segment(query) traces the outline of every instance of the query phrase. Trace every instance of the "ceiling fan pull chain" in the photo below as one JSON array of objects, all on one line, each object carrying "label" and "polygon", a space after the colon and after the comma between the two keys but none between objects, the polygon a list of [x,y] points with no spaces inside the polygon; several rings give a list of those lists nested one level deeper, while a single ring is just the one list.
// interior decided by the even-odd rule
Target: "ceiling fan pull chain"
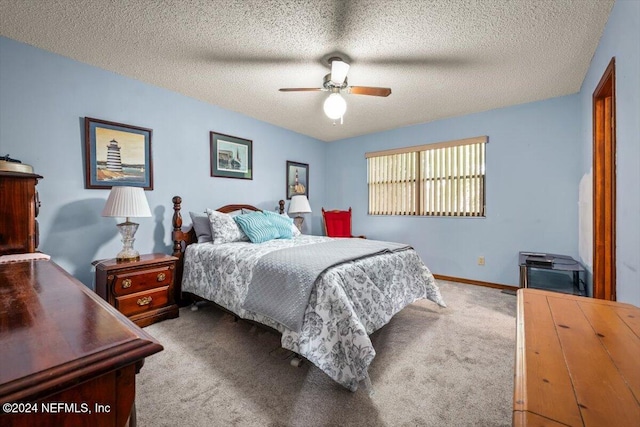
[{"label": "ceiling fan pull chain", "polygon": [[[343,120],[344,116],[341,116],[340,119],[340,123],[341,125],[345,122]],[[336,119],[334,119],[332,123],[332,124],[334,127],[337,123]]]}]

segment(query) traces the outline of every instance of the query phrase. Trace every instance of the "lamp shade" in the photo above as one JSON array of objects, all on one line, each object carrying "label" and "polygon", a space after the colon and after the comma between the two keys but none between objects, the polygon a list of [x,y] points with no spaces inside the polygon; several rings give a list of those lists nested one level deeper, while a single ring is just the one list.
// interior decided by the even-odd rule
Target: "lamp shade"
[{"label": "lamp shade", "polygon": [[348,70],[349,70],[350,66],[346,63],[340,60],[333,60],[331,63],[331,80],[335,85],[339,86],[343,84],[346,78]]},{"label": "lamp shade", "polygon": [[109,217],[151,217],[151,212],[143,188],[139,187],[113,186],[110,193],[105,206],[102,212],[102,216]]},{"label": "lamp shade", "polygon": [[312,213],[307,197],[304,195],[295,195],[292,196],[288,211],[290,213]]},{"label": "lamp shade", "polygon": [[342,118],[345,112],[346,112],[347,106],[346,102],[342,96],[338,93],[333,93],[328,96],[323,105],[324,113],[331,119],[336,120]]}]

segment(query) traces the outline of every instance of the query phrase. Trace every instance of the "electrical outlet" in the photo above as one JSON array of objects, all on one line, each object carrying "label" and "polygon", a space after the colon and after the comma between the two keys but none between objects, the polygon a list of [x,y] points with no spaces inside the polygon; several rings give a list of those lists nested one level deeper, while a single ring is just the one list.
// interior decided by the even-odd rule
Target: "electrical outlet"
[{"label": "electrical outlet", "polygon": [[478,265],[483,266],[485,265],[485,258],[484,256],[480,256],[479,258],[478,256]]}]

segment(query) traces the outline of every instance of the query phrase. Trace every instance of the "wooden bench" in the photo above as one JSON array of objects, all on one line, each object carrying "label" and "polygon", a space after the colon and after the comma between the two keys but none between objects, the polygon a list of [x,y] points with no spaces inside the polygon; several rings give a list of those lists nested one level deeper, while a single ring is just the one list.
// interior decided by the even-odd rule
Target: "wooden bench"
[{"label": "wooden bench", "polygon": [[514,426],[544,425],[549,426],[640,426],[640,309],[632,305],[533,289],[518,289],[517,336],[513,422]]}]

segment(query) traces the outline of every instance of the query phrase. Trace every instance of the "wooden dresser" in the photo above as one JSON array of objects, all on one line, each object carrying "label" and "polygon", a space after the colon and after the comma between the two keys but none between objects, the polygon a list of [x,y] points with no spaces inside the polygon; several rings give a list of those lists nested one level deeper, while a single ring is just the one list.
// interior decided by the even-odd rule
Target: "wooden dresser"
[{"label": "wooden dresser", "polygon": [[36,217],[38,213],[39,203],[36,186],[41,176],[35,174],[14,172],[0,171],[0,228],[0,254],[12,254],[30,252],[35,252],[38,246],[38,228]]},{"label": "wooden dresser", "polygon": [[518,290],[517,334],[513,426],[640,426],[640,308],[627,304],[533,289]]},{"label": "wooden dresser", "polygon": [[152,337],[51,261],[40,260],[0,264],[0,405],[0,426],[122,426],[135,424],[135,375],[142,366],[144,358],[162,350],[162,346]]},{"label": "wooden dresser", "polygon": [[118,262],[114,259],[96,261],[92,264],[96,267],[96,291],[99,295],[141,327],[166,319],[179,317],[178,305],[176,304],[174,287],[177,258],[166,254],[147,254],[140,256],[140,260],[127,262]]}]

